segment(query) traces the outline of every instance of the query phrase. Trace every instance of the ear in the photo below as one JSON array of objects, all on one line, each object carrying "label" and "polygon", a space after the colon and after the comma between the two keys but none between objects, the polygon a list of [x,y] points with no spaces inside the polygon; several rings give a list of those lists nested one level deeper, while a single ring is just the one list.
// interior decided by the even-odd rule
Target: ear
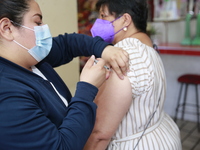
[{"label": "ear", "polygon": [[13,40],[12,30],[13,26],[11,22],[8,18],[2,18],[0,21],[0,36],[4,38],[5,39],[9,40]]},{"label": "ear", "polygon": [[130,25],[132,21],[132,20],[131,16],[127,13],[125,13],[124,15],[123,13],[124,23],[123,25],[126,27]]}]

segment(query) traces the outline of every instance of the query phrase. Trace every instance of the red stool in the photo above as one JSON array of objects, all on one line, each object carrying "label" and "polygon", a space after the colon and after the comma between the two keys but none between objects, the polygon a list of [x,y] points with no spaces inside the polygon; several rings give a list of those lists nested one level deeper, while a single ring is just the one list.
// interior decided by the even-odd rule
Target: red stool
[{"label": "red stool", "polygon": [[[199,117],[200,113],[199,108],[200,108],[199,103],[198,95],[199,97],[198,90],[198,86],[200,83],[200,75],[192,74],[186,74],[184,75],[183,75],[178,78],[178,82],[182,84],[181,85],[179,93],[178,102],[176,107],[176,111],[174,119],[175,123],[177,120],[178,111],[179,112],[181,112],[181,118],[183,121],[185,112],[185,108],[186,104],[188,106],[196,107],[197,123],[198,130],[200,133],[200,121]],[[189,84],[190,85],[194,85],[196,90],[196,104],[187,103],[186,101],[187,97],[187,92]],[[184,94],[183,101],[181,104],[181,98],[183,87],[185,84],[185,89]],[[180,107],[182,107],[182,110],[179,110]],[[185,113],[190,113],[191,115],[191,112],[187,112]]]}]

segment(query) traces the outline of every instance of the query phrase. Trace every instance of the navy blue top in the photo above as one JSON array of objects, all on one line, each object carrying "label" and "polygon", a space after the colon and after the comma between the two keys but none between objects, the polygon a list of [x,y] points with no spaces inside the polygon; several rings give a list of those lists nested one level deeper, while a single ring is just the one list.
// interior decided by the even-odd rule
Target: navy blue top
[{"label": "navy blue top", "polygon": [[[0,58],[0,150],[78,150],[82,150],[84,145],[92,130],[94,125],[96,112],[96,106],[93,101],[98,91],[98,89],[94,86],[85,82],[78,82],[74,98],[72,98],[69,90],[57,73],[51,68],[70,62],[75,56],[89,56],[93,54],[97,57],[101,56],[102,51],[107,44],[100,38],[92,38],[86,35],[68,34],[60,35],[53,39],[53,46],[49,55],[41,62],[36,66],[45,76],[49,80],[45,80],[36,74],[1,57]],[[52,82],[60,94],[68,100],[69,106],[66,107],[49,82]]]}]

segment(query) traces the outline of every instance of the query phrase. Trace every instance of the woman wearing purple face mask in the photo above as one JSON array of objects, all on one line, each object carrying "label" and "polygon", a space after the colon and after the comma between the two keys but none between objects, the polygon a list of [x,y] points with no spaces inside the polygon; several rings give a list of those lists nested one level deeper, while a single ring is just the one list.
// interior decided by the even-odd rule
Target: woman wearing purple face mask
[{"label": "woman wearing purple face mask", "polygon": [[119,19],[121,17],[119,17],[114,20],[110,22],[110,21],[105,20],[101,19],[97,19],[94,24],[92,28],[91,29],[91,33],[93,37],[99,36],[105,40],[103,41],[109,42],[107,43],[112,43],[114,39],[115,34],[116,34],[122,30],[123,29],[121,29],[115,33],[113,24],[114,22],[115,21]]},{"label": "woman wearing purple face mask", "polygon": [[146,0],[98,0],[97,7],[99,10],[99,16],[91,30],[93,36],[100,36],[105,40],[113,43],[116,47],[120,47],[129,53],[129,64],[130,70],[123,81],[118,79],[116,73],[112,71],[109,78],[102,86],[94,102],[98,105],[95,125],[93,131],[86,144],[84,150],[164,150],[180,150],[182,149],[178,127],[171,118],[171,117],[164,112],[163,107],[165,101],[166,89],[166,81],[164,68],[161,60],[156,50],[154,50],[152,42],[146,33],[147,19],[147,4]]},{"label": "woman wearing purple face mask", "polygon": [[[93,101],[98,91],[98,89],[107,78],[108,71],[103,67],[109,63],[120,72],[120,68],[126,68],[126,62],[128,59],[124,51],[115,48],[102,40],[102,38],[93,38],[89,36],[77,34],[65,34],[52,38],[48,25],[44,24],[42,20],[42,13],[39,6],[35,0],[1,0],[0,3],[0,150],[82,150],[94,126],[96,114],[96,105]],[[91,56],[82,71],[75,93],[73,98],[68,88],[53,68],[70,62],[76,56]],[[94,66],[95,57],[102,57],[106,59],[98,58]],[[114,52],[115,56],[110,55]]]}]

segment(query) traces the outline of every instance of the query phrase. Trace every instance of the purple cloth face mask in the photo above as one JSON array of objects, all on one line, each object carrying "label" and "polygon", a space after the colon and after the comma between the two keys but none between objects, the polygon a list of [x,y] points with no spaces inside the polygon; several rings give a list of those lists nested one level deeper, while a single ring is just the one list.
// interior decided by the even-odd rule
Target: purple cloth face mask
[{"label": "purple cloth face mask", "polygon": [[96,20],[93,26],[90,31],[91,31],[92,36],[94,37],[96,36],[100,36],[105,41],[109,43],[112,43],[114,39],[114,35],[116,34],[114,31],[114,27],[112,23],[116,20],[120,18],[119,16],[118,18],[111,22],[106,20],[100,19],[96,19]]}]

